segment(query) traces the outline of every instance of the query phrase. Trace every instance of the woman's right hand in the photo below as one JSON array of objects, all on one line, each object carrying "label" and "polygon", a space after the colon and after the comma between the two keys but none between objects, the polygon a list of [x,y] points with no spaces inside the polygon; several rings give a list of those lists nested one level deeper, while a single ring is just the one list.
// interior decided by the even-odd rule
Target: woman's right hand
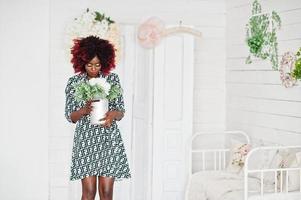
[{"label": "woman's right hand", "polygon": [[93,108],[91,104],[92,103],[91,99],[90,101],[87,101],[85,105],[83,106],[85,107],[83,107],[78,110],[71,113],[70,117],[72,122],[75,123],[83,116],[90,114],[90,113],[92,109]]},{"label": "woman's right hand", "polygon": [[92,104],[92,100],[88,100],[85,105],[85,106],[80,109],[80,111],[82,115],[86,115],[90,114],[90,111],[91,113],[93,106],[92,108],[91,102]]}]

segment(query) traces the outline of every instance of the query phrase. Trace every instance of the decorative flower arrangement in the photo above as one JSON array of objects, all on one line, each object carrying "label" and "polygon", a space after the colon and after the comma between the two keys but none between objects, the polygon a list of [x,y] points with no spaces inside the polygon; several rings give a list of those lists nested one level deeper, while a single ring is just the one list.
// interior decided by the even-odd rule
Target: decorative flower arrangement
[{"label": "decorative flower arrangement", "polygon": [[274,70],[278,70],[278,47],[276,31],[278,29],[281,27],[281,20],[278,14],[274,11],[271,13],[265,13],[267,14],[262,13],[261,5],[259,4],[258,0],[255,0],[252,5],[252,16],[249,20],[248,24],[246,26],[247,31],[246,42],[249,48],[250,54],[246,60],[246,64],[252,63],[252,56],[263,59],[264,60],[268,58],[270,61]]},{"label": "decorative flower arrangement", "polygon": [[112,100],[116,98],[122,93],[122,89],[116,85],[111,85],[107,82],[105,78],[92,78],[87,82],[84,81],[75,86],[75,96],[76,100],[81,101],[94,100],[98,100],[103,99]]},{"label": "decorative flower arrangement", "polygon": [[72,23],[67,27],[67,35],[66,39],[68,52],[71,56],[70,51],[71,47],[74,45],[73,40],[79,38],[81,38],[93,35],[109,41],[115,48],[116,62],[120,61],[121,53],[121,46],[120,42],[121,36],[119,28],[117,24],[113,20],[97,11],[90,11],[88,8],[82,15],[74,19]]},{"label": "decorative flower arrangement", "polygon": [[294,54],[295,53],[290,52],[286,52],[282,57],[280,64],[280,68],[279,70],[280,74],[280,78],[282,82],[282,86],[283,84],[286,88],[291,87],[296,83],[296,79],[293,76],[292,71],[294,70],[295,66],[295,62],[296,58]]},{"label": "decorative flower arrangement", "polygon": [[163,35],[164,29],[165,31],[165,26],[163,21],[156,17],[151,17],[143,23],[138,27],[138,41],[142,47],[143,46],[145,48],[152,48],[159,44]]},{"label": "decorative flower arrangement", "polygon": [[295,68],[292,74],[293,77],[297,80],[301,80],[301,48],[299,48],[298,52],[296,54]]},{"label": "decorative flower arrangement", "polygon": [[244,144],[238,148],[237,151],[234,152],[234,157],[232,161],[232,165],[236,165],[242,167],[244,166],[244,162],[245,158],[249,151],[250,151],[251,147],[249,144]]}]

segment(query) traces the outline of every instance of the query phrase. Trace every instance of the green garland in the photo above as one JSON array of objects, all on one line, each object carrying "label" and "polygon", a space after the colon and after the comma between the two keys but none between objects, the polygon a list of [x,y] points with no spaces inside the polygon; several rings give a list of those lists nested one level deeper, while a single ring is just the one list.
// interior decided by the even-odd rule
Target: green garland
[{"label": "green garland", "polygon": [[295,68],[292,74],[293,77],[297,80],[301,80],[301,48],[299,48],[298,52],[296,54]]},{"label": "green garland", "polygon": [[257,0],[255,0],[252,5],[252,16],[249,20],[249,22],[246,26],[247,31],[246,38],[246,42],[249,48],[251,55],[247,56],[246,63],[248,64],[252,63],[251,56],[252,55],[255,57],[260,58],[264,60],[268,58],[272,64],[273,69],[276,70],[278,69],[278,47],[276,31],[278,29],[281,27],[281,20],[278,14],[274,10],[271,15],[269,14],[261,14],[262,12],[261,6]]}]

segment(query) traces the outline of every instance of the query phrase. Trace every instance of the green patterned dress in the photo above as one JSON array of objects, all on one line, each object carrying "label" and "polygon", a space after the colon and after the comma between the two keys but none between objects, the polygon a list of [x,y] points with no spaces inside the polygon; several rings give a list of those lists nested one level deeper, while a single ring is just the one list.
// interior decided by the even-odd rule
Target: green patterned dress
[{"label": "green patterned dress", "polygon": [[[126,178],[131,178],[131,174],[123,142],[116,120],[114,120],[111,126],[107,128],[100,125],[94,125],[90,123],[90,115],[86,115],[77,121],[73,141],[72,155],[70,172],[70,179],[71,181],[84,178],[88,176],[97,176],[114,177],[116,182]],[[75,100],[74,93],[75,91],[74,86],[82,81],[89,81],[86,72],[72,76],[68,81],[65,90],[66,97],[65,108],[65,116],[68,121],[72,123],[70,118],[70,114],[84,106],[85,102],[81,101],[79,102]],[[121,96],[112,101],[109,101],[109,110],[117,110],[125,112],[123,98],[122,94]],[[99,74],[101,77],[106,78],[107,82],[121,87],[118,75],[114,73],[111,73],[106,76]]]}]

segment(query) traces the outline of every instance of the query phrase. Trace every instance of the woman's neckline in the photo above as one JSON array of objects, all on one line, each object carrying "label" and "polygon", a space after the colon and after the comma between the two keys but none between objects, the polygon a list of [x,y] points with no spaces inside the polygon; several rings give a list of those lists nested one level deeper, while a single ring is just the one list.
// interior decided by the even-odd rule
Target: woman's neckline
[{"label": "woman's neckline", "polygon": [[99,78],[100,77],[105,78],[105,75],[104,77],[103,72],[102,74],[100,70],[97,77],[91,77],[90,79],[87,73],[88,72],[84,72],[84,78],[88,80],[90,80],[92,78]]}]

